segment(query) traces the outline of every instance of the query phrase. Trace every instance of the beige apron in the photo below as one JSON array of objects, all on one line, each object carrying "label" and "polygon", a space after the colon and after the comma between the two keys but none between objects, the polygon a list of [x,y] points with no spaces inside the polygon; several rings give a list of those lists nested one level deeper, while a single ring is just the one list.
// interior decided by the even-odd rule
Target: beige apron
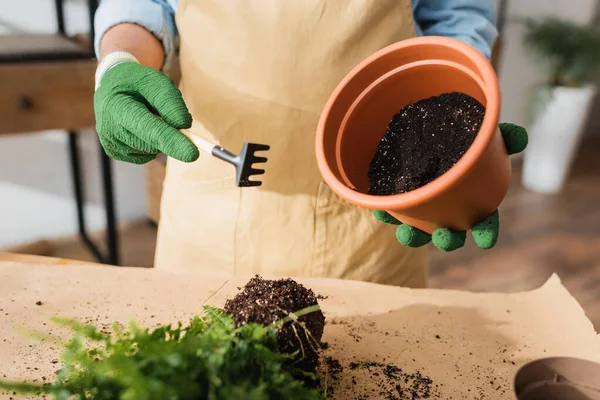
[{"label": "beige apron", "polygon": [[426,285],[425,249],[407,249],[395,241],[395,227],[378,222],[369,211],[346,204],[324,184],[318,170],[314,153],[316,126],[326,100],[340,80],[359,62],[382,47],[415,35],[410,0],[181,0],[177,14],[177,23],[180,34],[181,89],[195,121],[192,131],[235,152],[244,141],[270,144],[261,188],[236,188],[232,166],[203,153],[197,162],[186,164],[169,158],[163,192],[156,256],[156,268],[183,271],[217,270],[235,275],[261,274],[274,276],[329,277],[417,287]]}]

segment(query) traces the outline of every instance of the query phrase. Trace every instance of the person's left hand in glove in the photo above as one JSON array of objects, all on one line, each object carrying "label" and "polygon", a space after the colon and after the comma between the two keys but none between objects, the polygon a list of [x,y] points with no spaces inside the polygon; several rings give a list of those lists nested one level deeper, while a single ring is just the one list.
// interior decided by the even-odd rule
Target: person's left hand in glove
[{"label": "person's left hand in glove", "polygon": [[[374,211],[373,213],[378,220],[384,223],[397,225],[396,237],[401,244],[410,247],[420,247],[431,242],[439,249],[447,252],[455,250],[464,246],[466,239],[466,231],[456,231],[446,228],[438,228],[430,235],[414,227],[402,223],[384,211]],[[471,228],[471,232],[474,240],[478,247],[485,249],[491,248],[496,244],[499,234],[499,216],[498,209],[491,215]],[[511,155],[522,152],[526,147],[528,143],[528,135],[526,131],[523,127],[509,123],[501,123],[499,126],[508,154]]]}]

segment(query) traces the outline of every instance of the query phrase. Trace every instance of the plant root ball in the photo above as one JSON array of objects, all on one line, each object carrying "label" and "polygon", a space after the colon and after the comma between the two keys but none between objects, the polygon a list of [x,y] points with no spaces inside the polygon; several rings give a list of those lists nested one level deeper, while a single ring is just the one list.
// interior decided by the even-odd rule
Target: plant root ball
[{"label": "plant root ball", "polygon": [[[225,313],[231,315],[236,326],[241,326],[252,323],[267,325],[277,322],[290,315],[317,304],[323,297],[315,295],[313,291],[290,279],[267,280],[255,275],[241,290],[234,298],[227,300],[224,309]],[[315,371],[318,363],[318,354],[325,324],[325,318],[323,312],[319,309],[287,322],[278,330],[277,337],[279,349],[282,353],[291,354],[298,353],[293,362],[294,367],[310,372]]]}]

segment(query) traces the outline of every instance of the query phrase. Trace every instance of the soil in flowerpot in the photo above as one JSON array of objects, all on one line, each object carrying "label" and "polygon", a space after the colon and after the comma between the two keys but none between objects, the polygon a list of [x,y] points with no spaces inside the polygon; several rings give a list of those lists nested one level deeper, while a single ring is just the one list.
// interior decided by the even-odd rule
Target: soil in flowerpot
[{"label": "soil in flowerpot", "polygon": [[[321,341],[325,324],[325,317],[319,308],[313,309],[323,297],[315,294],[312,290],[305,287],[291,279],[267,280],[257,276],[247,283],[235,297],[226,301],[224,312],[232,316],[236,326],[254,323],[265,325],[276,323],[287,317],[289,320],[279,328],[277,335],[279,350],[284,354],[298,354],[293,361],[293,366],[307,372],[314,372],[318,364]],[[303,314],[296,318],[293,313]],[[304,314],[303,310],[310,311]]]},{"label": "soil in flowerpot", "polygon": [[474,141],[480,129],[485,113],[485,107],[475,99],[463,93],[453,92],[424,99],[404,107],[391,120],[371,162],[369,169],[369,194],[382,196],[405,193],[414,190],[431,182],[446,172],[459,161]]}]

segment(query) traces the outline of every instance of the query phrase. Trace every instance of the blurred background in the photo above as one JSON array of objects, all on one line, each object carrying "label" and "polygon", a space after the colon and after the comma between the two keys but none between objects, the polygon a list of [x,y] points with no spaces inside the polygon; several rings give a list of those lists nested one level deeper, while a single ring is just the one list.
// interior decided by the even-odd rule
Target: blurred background
[{"label": "blurred background", "polygon": [[[431,248],[430,286],[478,291],[519,291],[539,287],[555,272],[581,304],[596,326],[600,326],[600,100],[595,89],[600,82],[599,0],[497,0],[499,35],[492,61],[498,73],[502,91],[502,120],[526,126],[531,136],[527,152],[514,158],[514,182],[501,209],[501,235],[497,247],[483,252],[470,243],[458,251],[445,255]],[[5,2],[0,19],[0,251],[59,257],[134,266],[152,267],[164,164],[162,157],[143,167],[108,160],[100,150],[93,128],[92,94],[95,65],[88,40],[93,31],[89,21],[97,2],[89,0],[21,0]],[[177,67],[168,72],[177,80]]]}]

